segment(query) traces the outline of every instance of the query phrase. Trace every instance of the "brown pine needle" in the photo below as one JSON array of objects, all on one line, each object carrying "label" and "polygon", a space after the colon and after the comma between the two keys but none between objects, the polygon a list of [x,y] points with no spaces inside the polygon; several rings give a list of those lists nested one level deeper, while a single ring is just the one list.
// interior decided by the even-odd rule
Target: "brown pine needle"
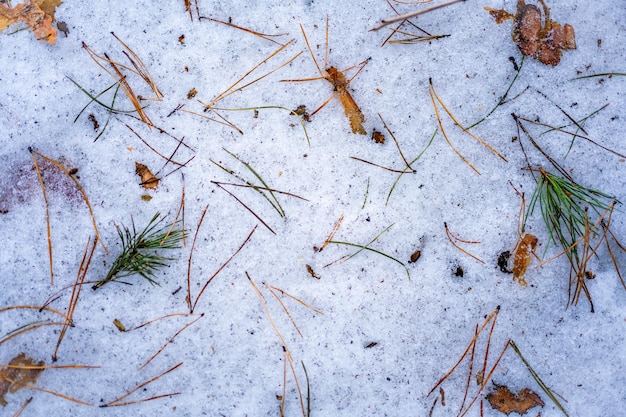
[{"label": "brown pine needle", "polygon": [[[192,114],[211,121],[227,126],[236,131],[243,136],[244,132],[234,124],[218,113],[215,108],[211,108],[212,113],[216,114],[221,120],[216,119],[197,112],[192,111],[184,109],[182,111],[186,113]],[[207,104],[199,100],[197,101],[206,108]]]},{"label": "brown pine needle", "polygon": [[175,393],[171,393],[163,394],[147,398],[133,401],[104,405],[103,405],[98,406],[102,408],[109,407],[120,407],[132,405],[145,402],[154,400],[162,398],[169,397],[182,394],[180,393],[182,392],[173,392]]},{"label": "brown pine needle", "polygon": [[128,332],[142,328],[149,325],[166,318],[175,317],[188,317],[192,314],[186,313],[171,313],[173,314],[168,314],[148,321],[132,328],[126,330],[126,332]]},{"label": "brown pine needle", "polygon": [[193,312],[191,301],[191,269],[192,259],[195,247],[196,240],[202,223],[207,211],[209,207],[207,203],[202,213],[197,227],[194,235],[188,260],[187,279],[187,294],[186,298],[187,304],[189,309]]},{"label": "brown pine needle", "polygon": [[285,305],[273,289],[269,287],[267,283],[263,282],[263,284],[270,292],[279,303],[286,314],[292,323],[294,327],[300,336],[303,337],[303,335],[289,311]]},{"label": "brown pine needle", "polygon": [[143,62],[137,54],[113,32],[110,33],[121,43],[125,50],[124,53],[135,69],[135,73],[141,77],[146,83],[151,88],[155,95],[155,99],[153,100],[162,101],[163,95],[158,88],[154,80],[149,71]]},{"label": "brown pine needle", "polygon": [[448,238],[452,245],[463,253],[480,262],[483,264],[486,264],[483,260],[472,254],[459,246],[455,241],[457,241],[468,244],[478,244],[481,242],[460,239],[450,232],[446,222],[444,222],[444,227]]},{"label": "brown pine needle", "polygon": [[332,231],[331,232],[320,248],[319,251],[320,252],[332,241],[335,235],[341,226],[341,224],[344,218],[344,214],[341,214],[339,218],[335,224]]},{"label": "brown pine needle", "polygon": [[289,297],[318,314],[323,315],[324,313],[320,310],[306,303],[300,299],[283,290],[279,288],[274,286],[269,286],[273,289],[280,292],[280,293]]},{"label": "brown pine needle", "polygon": [[548,124],[518,116],[517,119],[536,125],[550,128],[551,129],[571,136],[574,138],[579,138],[587,141],[596,146],[621,158],[626,158],[626,155],[613,150],[595,141],[587,136],[584,136],[577,133],[566,130],[562,128],[556,127]]},{"label": "brown pine needle", "polygon": [[196,322],[197,321],[204,316],[204,313],[202,313],[194,320],[184,326],[178,331],[162,345],[160,349],[154,354],[143,364],[138,368],[138,371],[142,369],[161,353],[166,347],[169,344],[181,333]]},{"label": "brown pine needle", "polygon": [[32,401],[33,397],[29,397],[31,398],[26,399],[22,405],[13,415],[13,417],[19,417],[30,402]]},{"label": "brown pine needle", "polygon": [[40,311],[48,311],[58,315],[65,320],[69,320],[67,315],[55,309],[45,306],[23,305],[15,305],[17,306],[12,306],[0,308],[0,313],[16,309],[31,309]]},{"label": "brown pine needle", "polygon": [[427,395],[428,396],[446,380],[454,371],[462,361],[473,346],[476,342],[480,334],[493,318],[498,314],[500,310],[500,306],[497,306],[495,310],[488,316],[478,330],[476,331],[474,336],[461,356],[454,366],[431,388]]},{"label": "brown pine needle", "polygon": [[209,103],[205,105],[205,108],[210,109],[219,101],[220,101],[236,92],[241,91],[247,87],[268,76],[295,60],[301,53],[299,53],[274,69],[250,82],[247,83],[242,86],[237,86],[257,69],[286,48],[296,40],[292,39],[281,46],[267,57],[258,63],[250,70],[227,88],[226,90],[219,94]]},{"label": "brown pine needle", "polygon": [[81,290],[94,252],[97,245],[97,236],[93,243],[90,252],[89,250],[89,246],[91,242],[91,238],[88,239],[78,272],[76,278],[70,297],[70,299],[67,311],[67,319],[60,332],[59,337],[52,356],[52,360],[56,363],[58,350],[68,328],[70,326],[74,325],[72,320],[75,309],[78,302]]},{"label": "brown pine needle", "polygon": [[80,400],[77,399],[64,394],[59,393],[55,391],[50,390],[34,386],[30,384],[25,384],[24,387],[34,390],[43,392],[54,395],[72,402],[88,406],[94,406],[94,405],[84,401]]},{"label": "brown pine needle", "polygon": [[469,135],[485,147],[495,155],[507,163],[507,159],[490,145],[479,137],[464,127],[454,116],[449,110],[438,95],[431,80],[429,80],[430,88],[429,92],[431,96],[431,99],[433,102],[439,123],[443,134],[443,129],[439,115],[438,111],[435,104],[434,99],[438,100],[437,101],[448,115],[455,125],[461,129],[465,133]]},{"label": "brown pine needle", "polygon": [[29,150],[33,153],[49,162],[55,166],[71,179],[81,194],[83,199],[87,205],[92,222],[96,239],[104,249],[106,253],[108,253],[108,249],[101,239],[97,226],[93,212],[92,207],[83,188],[77,180],[62,164],[55,160],[49,157],[44,155],[37,151],[30,149]]},{"label": "brown pine needle", "polygon": [[21,369],[29,370],[60,369],[96,369],[101,368],[100,366],[84,365],[76,365],[72,364],[68,365],[18,365],[4,364],[0,364],[0,367],[4,368]]},{"label": "brown pine needle", "polygon": [[45,205],[46,218],[47,236],[49,258],[50,276],[51,281],[51,285],[54,284],[53,259],[51,232],[49,212],[49,206],[45,186],[40,169],[39,168],[37,160],[32,151],[30,156],[32,157],[42,191]]},{"label": "brown pine needle", "polygon": [[[184,232],[185,228],[185,219],[184,215],[185,211],[184,212],[185,204],[185,189],[184,174],[182,174],[182,186],[181,201],[178,210],[170,228],[168,230],[163,240],[164,243],[173,230],[178,221],[179,217],[181,218],[181,228]],[[183,240],[183,246],[186,247],[187,234],[183,232],[182,242]]]},{"label": "brown pine needle", "polygon": [[160,157],[165,160],[169,163],[172,163],[181,167],[185,165],[185,164],[176,161],[169,158],[158,151],[145,140],[134,130],[127,124],[124,124],[127,128],[139,138],[146,146]]},{"label": "brown pine needle", "polygon": [[289,33],[275,34],[265,34],[243,27],[234,24],[229,22],[225,22],[217,19],[211,18],[206,18],[207,20],[222,24],[245,32],[269,41],[276,44],[283,46],[284,45],[271,38],[276,37],[285,36]]},{"label": "brown pine needle", "polygon": [[[468,375],[466,384],[464,394],[458,414],[462,412],[468,395],[472,377],[475,353],[476,344],[475,342],[472,346],[470,355]],[[475,333],[474,337],[478,338],[478,324],[476,324],[475,329]],[[442,405],[445,405],[443,395],[442,396]],[[439,386],[440,392],[444,389],[441,387]]]},{"label": "brown pine needle", "polygon": [[218,187],[230,195],[238,202],[248,211],[260,222],[273,234],[276,235],[276,232],[257,214],[247,205],[244,202],[231,192],[220,184],[214,181],[210,181],[213,183]]},{"label": "brown pine needle", "polygon": [[480,175],[480,173],[469,160],[462,155],[454,146],[449,139],[443,126],[437,105],[436,105],[434,96],[432,91],[429,91],[429,93],[433,106],[439,127],[446,141],[451,148],[457,156],[473,170]]},{"label": "brown pine needle", "polygon": [[44,323],[39,323],[25,326],[25,327],[18,331],[11,332],[10,334],[6,336],[2,339],[0,339],[0,345],[1,345],[18,336],[25,333],[42,327],[49,326],[55,326],[53,325],[63,326],[66,322],[42,322]]},{"label": "brown pine needle", "polygon": [[380,113],[378,113],[378,115],[384,127],[390,135],[394,141],[395,144],[402,159],[406,165],[406,167],[414,172],[416,171],[412,169],[412,168],[406,157],[404,155],[399,145],[398,141],[393,133],[384,120]]},{"label": "brown pine needle", "polygon": [[[181,366],[184,362],[179,362],[179,363],[158,375],[154,377],[147,381],[140,384],[120,397],[105,404],[100,406],[101,408],[113,406],[118,402],[117,406],[121,406],[120,401],[125,398],[144,387],[157,380],[163,376],[175,370]],[[173,394],[165,394],[165,396],[171,395]],[[146,399],[142,401],[147,401]]]},{"label": "brown pine needle", "polygon": [[504,354],[507,350],[509,346],[510,338],[506,343],[503,349],[490,370],[488,374],[483,377],[483,383],[475,395],[472,400],[468,405],[465,411],[458,416],[460,417],[464,417],[469,411],[478,398],[485,388],[487,384],[490,380]]},{"label": "brown pine needle", "polygon": [[285,351],[285,352],[289,352],[286,342],[284,338],[275,323],[269,311],[267,304],[263,295],[250,276],[246,270],[245,274],[254,290],[256,294],[261,302],[264,311],[274,331],[280,340],[281,344]]},{"label": "brown pine needle", "polygon": [[464,0],[449,0],[442,3],[428,7],[415,11],[401,15],[383,19],[379,25],[371,29],[370,31],[376,31],[392,23],[401,21],[421,15],[459,2]]},{"label": "brown pine needle", "polygon": [[[351,159],[371,165],[391,172],[398,173],[402,174],[406,172],[406,168],[401,170],[383,166],[363,159],[362,158],[354,157],[351,156],[350,159]],[[415,171],[413,170],[411,169],[411,171]]]},{"label": "brown pine needle", "polygon": [[206,282],[200,291],[196,299],[191,308],[191,312],[192,314],[200,298],[210,283],[232,260],[244,247],[250,240],[252,236],[256,230],[258,226],[255,225],[244,241],[239,247],[216,271]]},{"label": "brown pine needle", "polygon": [[306,416],[304,409],[304,404],[303,399],[298,380],[293,363],[293,358],[284,338],[278,329],[269,311],[267,304],[263,295],[259,289],[251,278],[247,271],[245,271],[245,274],[262,304],[262,306],[274,331],[278,337],[280,339],[285,356],[289,364],[293,374],[299,396],[301,406],[303,414],[303,416]]}]

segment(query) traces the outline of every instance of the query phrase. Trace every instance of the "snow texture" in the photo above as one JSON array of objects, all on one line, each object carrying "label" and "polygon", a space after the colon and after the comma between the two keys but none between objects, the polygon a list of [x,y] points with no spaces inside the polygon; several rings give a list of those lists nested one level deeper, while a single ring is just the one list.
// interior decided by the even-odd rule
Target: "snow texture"
[{"label": "snow texture", "polygon": [[[499,151],[509,162],[498,158],[453,124],[439,106],[444,128],[456,148],[482,173],[478,175],[456,155],[440,133],[386,199],[398,174],[351,158],[358,158],[399,170],[406,167],[379,114],[393,132],[409,162],[423,152],[438,125],[429,93],[429,81],[460,123],[467,126],[487,115],[511,83],[522,57],[511,36],[512,21],[497,24],[483,6],[515,11],[515,0],[466,1],[413,19],[426,32],[449,36],[426,43],[381,45],[394,25],[376,32],[368,31],[394,12],[384,0],[271,2],[253,0],[199,1],[200,21],[192,1],[193,22],[182,1],[67,1],[57,9],[56,20],[68,23],[69,35],[60,33],[55,46],[36,40],[28,30],[5,29],[0,38],[0,239],[0,307],[41,304],[58,292],[50,307],[65,313],[87,239],[94,233],[86,205],[70,181],[51,167],[46,167],[55,284],[50,284],[45,205],[29,148],[78,170],[76,175],[90,201],[101,236],[109,252],[98,246],[85,280],[101,280],[120,250],[115,225],[143,227],[157,211],[175,217],[184,187],[187,244],[156,277],[156,287],[136,275],[94,291],[86,283],[54,364],[51,359],[61,326],[53,325],[26,332],[0,345],[0,364],[22,352],[49,365],[96,365],[97,369],[46,369],[36,385],[88,402],[92,408],[43,392],[25,389],[9,395],[1,414],[12,415],[28,397],[34,397],[23,416],[279,416],[284,386],[284,347],[246,273],[261,291],[272,319],[291,354],[306,412],[307,366],[312,416],[444,416],[458,413],[468,373],[467,359],[444,384],[445,407],[438,388],[428,397],[429,390],[455,364],[474,335],[475,326],[501,305],[488,359],[490,367],[511,338],[541,378],[557,393],[570,416],[620,416],[626,407],[626,293],[604,248],[591,263],[597,278],[587,283],[596,309],[592,314],[586,298],[568,307],[569,265],[563,256],[539,268],[534,258],[527,272],[528,288],[521,287],[495,265],[500,252],[513,249],[518,238],[519,190],[529,200],[535,185],[519,143],[522,139],[531,165],[551,167],[517,128],[511,113],[575,131],[557,105],[578,121],[610,102],[583,125],[591,138],[623,155],[626,77],[620,76],[573,79],[578,76],[624,71],[626,12],[623,2],[549,1],[553,20],[575,27],[577,50],[566,51],[556,68],[527,58],[505,102],[472,131]],[[112,31],[142,59],[164,96],[163,101],[144,101],[146,115],[171,137],[125,113],[115,114],[96,143],[110,113],[94,102],[75,120],[89,99],[69,78],[95,96],[115,82],[86,52],[82,44],[121,63],[128,63]],[[529,133],[580,183],[625,200],[624,159],[578,138],[570,148],[571,137],[528,124]],[[315,59],[323,66],[327,16],[330,54],[327,65],[343,69],[370,60],[347,88],[364,114],[367,136],[353,134],[340,102],[335,97],[306,124],[306,131],[289,111],[303,104],[312,112],[334,93],[328,81],[279,82],[319,76],[298,25],[304,27]],[[272,39],[288,46],[251,75],[249,82],[301,53],[292,63],[214,105],[221,108],[258,108],[258,117],[252,110],[219,112],[243,132],[204,118],[213,116],[197,100],[207,103],[277,49],[280,45],[207,18],[225,21],[266,34],[286,34]],[[529,386],[545,400],[544,416],[561,415],[511,348],[506,351],[491,379],[516,391]],[[306,198],[277,194],[286,216],[282,218],[256,190],[225,186],[262,219],[275,233],[214,182],[242,183],[213,162],[258,185],[258,179],[226,150],[248,163],[272,188]],[[112,323],[117,318],[129,328],[168,314],[186,313],[188,261],[202,211],[209,206],[197,236],[190,269],[192,299],[256,226],[250,241],[208,285],[192,315],[173,316],[123,334]],[[61,320],[57,314],[14,308],[0,313],[0,337],[30,323]],[[179,394],[123,407],[98,408],[180,362],[184,364],[123,400],[130,401],[173,392]],[[526,226],[539,240],[538,255],[546,259],[558,254],[537,211]],[[343,221],[333,240],[364,245],[392,224],[370,247],[390,257],[366,250],[349,259],[329,264],[359,248],[332,243],[317,253],[342,214]],[[296,383],[288,363],[284,416],[303,415]],[[155,191],[143,190],[134,171],[137,160],[163,179]],[[264,283],[279,288],[322,311],[320,315],[277,291],[302,336]],[[484,265],[454,248],[446,236],[444,221],[454,235],[480,244],[458,244],[484,261]],[[615,235],[626,242],[624,208],[618,205],[611,222]],[[127,79],[138,95],[151,98],[152,91],[134,74]],[[476,347],[474,372],[482,366],[488,327]],[[201,313],[203,317],[175,337],[153,361],[139,369],[160,347]],[[164,155],[187,165],[177,170],[137,137]],[[370,137],[373,128],[387,135],[385,144],[375,144]],[[121,90],[113,107],[133,110]],[[392,3],[402,13],[421,6]],[[98,99],[110,105],[115,87]],[[420,260],[407,264],[412,253],[421,246]],[[623,266],[626,254],[616,250],[617,261]],[[472,376],[470,398],[479,390]],[[485,416],[499,415],[485,403]],[[480,415],[478,402],[467,415]],[[89,113],[100,123],[96,132]]]}]

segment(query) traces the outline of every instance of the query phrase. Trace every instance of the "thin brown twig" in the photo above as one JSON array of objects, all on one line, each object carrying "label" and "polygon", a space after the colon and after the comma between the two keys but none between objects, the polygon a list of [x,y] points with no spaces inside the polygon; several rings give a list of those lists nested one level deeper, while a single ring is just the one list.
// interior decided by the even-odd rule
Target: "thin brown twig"
[{"label": "thin brown twig", "polygon": [[25,400],[21,407],[14,413],[12,417],[19,417],[27,406],[32,401],[33,397],[29,397],[29,398]]},{"label": "thin brown twig", "polygon": [[292,323],[294,327],[300,336],[303,337],[303,335],[292,316],[289,311],[285,305],[275,292],[267,283],[263,282],[263,284],[270,292],[279,303],[286,314]]},{"label": "thin brown twig", "polygon": [[463,253],[480,262],[485,264],[485,261],[472,254],[459,246],[455,241],[459,241],[468,244],[478,244],[481,242],[474,241],[470,241],[461,239],[452,234],[449,229],[446,222],[444,222],[444,227],[448,238],[452,245]]},{"label": "thin brown twig", "polygon": [[495,310],[487,317],[474,336],[459,359],[456,363],[430,390],[427,395],[428,396],[448,378],[454,371],[462,361],[475,343],[476,343],[478,337],[483,330],[492,319],[498,314],[500,310],[500,306],[497,306]]},{"label": "thin brown twig", "polygon": [[269,41],[276,44],[283,46],[284,45],[271,38],[276,37],[285,36],[289,33],[275,34],[265,34],[243,27],[234,24],[230,22],[225,22],[217,19],[211,18],[203,18],[205,19],[231,27],[245,32]]},{"label": "thin brown twig", "polygon": [[276,232],[257,214],[247,205],[240,199],[234,194],[224,187],[221,184],[214,181],[210,181],[213,183],[218,187],[230,195],[238,202],[247,210],[273,234],[276,235]]},{"label": "thin brown twig", "polygon": [[[70,401],[73,402],[80,404],[89,406],[93,406],[93,404],[88,403],[66,395],[50,390],[38,387],[28,383],[24,385],[24,387],[32,390],[39,391],[51,394]],[[7,380],[11,382],[16,382],[8,379]]]},{"label": "thin brown twig", "polygon": [[341,214],[339,218],[333,227],[333,229],[327,238],[322,245],[319,250],[321,252],[333,239],[335,235],[341,226],[341,224],[344,218],[344,214]]},{"label": "thin brown twig", "polygon": [[448,0],[448,1],[419,10],[408,13],[401,15],[383,19],[379,25],[371,29],[370,31],[376,31],[390,24],[418,16],[438,9],[444,7],[466,0]]},{"label": "thin brown twig", "polygon": [[252,237],[258,226],[255,225],[244,241],[239,247],[216,271],[206,282],[198,294],[194,303],[193,304],[190,312],[193,313],[198,302],[203,293],[208,286],[211,282],[231,261],[245,246],[249,242]]},{"label": "thin brown twig", "polygon": [[97,244],[97,236],[94,240],[90,252],[89,247],[92,238],[88,238],[83,256],[77,274],[75,282],[73,286],[67,311],[67,318],[65,323],[60,332],[56,346],[51,359],[56,363],[58,350],[67,330],[69,326],[74,326],[73,321],[73,315],[77,305],[82,287]]},{"label": "thin brown twig", "polygon": [[197,227],[194,235],[188,260],[187,279],[187,294],[186,298],[187,304],[192,313],[193,311],[191,300],[191,267],[192,259],[195,247],[195,243],[202,223],[208,209],[209,205],[207,204],[204,209],[202,213]]},{"label": "thin brown twig", "polygon": [[49,212],[49,207],[46,190],[42,175],[36,158],[33,152],[31,151],[31,156],[33,160],[35,168],[42,191],[45,205],[46,218],[47,236],[48,248],[51,286],[54,282],[53,261],[53,255],[51,235],[50,219]]},{"label": "thin brown twig", "polygon": [[35,150],[28,149],[33,153],[39,156],[55,166],[59,169],[74,182],[75,185],[81,194],[83,199],[87,205],[92,222],[96,238],[107,254],[108,253],[108,249],[100,237],[92,207],[83,188],[77,180],[62,164],[51,158]]},{"label": "thin brown twig", "polygon": [[[167,370],[156,376],[147,381],[140,384],[120,397],[100,406],[101,408],[113,406],[118,403],[123,399],[129,396],[140,389],[149,384],[180,367],[184,362],[180,362]],[[171,395],[170,393],[165,395]]]},{"label": "thin brown twig", "polygon": [[137,369],[139,370],[143,369],[146,365],[147,365],[167,347],[177,336],[204,316],[204,313],[202,313],[194,320],[184,326],[178,331],[162,345],[160,349],[154,354],[143,364]]}]

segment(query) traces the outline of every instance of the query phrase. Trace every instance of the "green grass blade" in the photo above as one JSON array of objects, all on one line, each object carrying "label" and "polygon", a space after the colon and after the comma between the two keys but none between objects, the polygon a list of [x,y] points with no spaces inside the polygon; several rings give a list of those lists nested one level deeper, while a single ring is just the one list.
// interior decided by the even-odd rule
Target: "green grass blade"
[{"label": "green grass blade", "polygon": [[531,366],[521,353],[519,349],[513,340],[510,340],[509,343],[519,357],[525,365],[532,376],[540,387],[566,417],[569,417],[569,415],[561,404],[558,400],[553,392],[543,381]]}]

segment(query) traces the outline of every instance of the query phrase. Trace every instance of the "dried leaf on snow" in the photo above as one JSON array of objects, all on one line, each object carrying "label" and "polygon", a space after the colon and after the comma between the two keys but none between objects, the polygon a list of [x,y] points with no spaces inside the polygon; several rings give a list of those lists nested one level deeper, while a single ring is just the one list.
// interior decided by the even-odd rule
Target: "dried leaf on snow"
[{"label": "dried leaf on snow", "polygon": [[141,183],[140,185],[146,189],[157,189],[160,179],[154,176],[148,167],[136,161],[136,174],[141,177]]},{"label": "dried leaf on snow", "polygon": [[21,20],[33,31],[38,40],[42,40],[54,45],[57,37],[57,31],[52,25],[56,8],[63,2],[60,0],[26,0],[14,7],[10,7],[0,2],[0,31],[11,25],[16,24]]},{"label": "dried leaf on snow", "polygon": [[525,234],[522,238],[515,251],[513,268],[514,280],[517,280],[520,285],[527,286],[524,276],[531,261],[531,256],[537,247],[538,241],[537,237],[531,234]]},{"label": "dried leaf on snow", "polygon": [[513,412],[519,413],[520,415],[524,414],[530,409],[537,406],[543,407],[544,403],[541,399],[538,394],[528,388],[525,388],[521,390],[516,394],[510,391],[508,387],[494,384],[496,389],[486,395],[486,399],[488,400],[492,407],[499,411],[508,415]]},{"label": "dried leaf on snow", "polygon": [[[11,360],[8,367],[0,368],[0,405],[4,406],[8,405],[4,397],[8,392],[13,393],[24,387],[30,383],[35,383],[43,370],[44,361],[36,362],[35,360],[26,357],[25,353],[21,353]],[[34,370],[33,367],[39,367]]]},{"label": "dried leaf on snow", "polygon": [[568,24],[562,26],[550,18],[550,10],[543,0],[539,0],[543,8],[544,16],[538,6],[525,3],[525,0],[518,0],[516,15],[511,14],[504,10],[498,10],[487,7],[485,8],[496,20],[498,24],[510,19],[515,23],[512,35],[513,39],[523,54],[537,59],[544,64],[554,66],[559,63],[563,50],[576,49],[574,28]]}]

